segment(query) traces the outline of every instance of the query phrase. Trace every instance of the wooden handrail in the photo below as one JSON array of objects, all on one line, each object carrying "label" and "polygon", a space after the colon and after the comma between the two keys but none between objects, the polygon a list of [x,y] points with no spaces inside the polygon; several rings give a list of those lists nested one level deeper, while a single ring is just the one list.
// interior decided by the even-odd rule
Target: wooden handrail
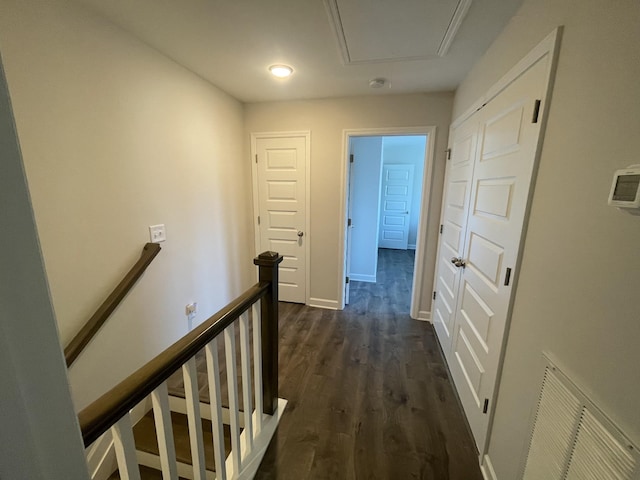
[{"label": "wooden handrail", "polygon": [[155,243],[146,243],[139,259],[107,298],[66,347],[64,351],[67,368],[71,365],[121,302],[142,275],[146,269],[161,249],[160,245]]},{"label": "wooden handrail", "polygon": [[[278,280],[277,265],[281,262],[283,257],[273,252],[265,252],[254,261],[260,268],[260,281],[243,294],[182,338],[79,413],[78,417],[85,446],[89,446],[122,417],[176,371],[206,345],[220,334],[255,302],[261,300],[264,309],[266,301],[271,309],[262,311],[262,339],[267,335],[272,337],[275,328],[276,342],[275,349],[277,363],[277,284],[262,278],[268,275]],[[265,377],[263,382],[270,385],[269,395],[277,394],[277,364],[275,378]],[[273,344],[266,355],[263,350],[263,357],[273,359]],[[271,372],[275,369],[271,364],[268,368]],[[276,301],[273,306],[274,292]],[[272,390],[275,382],[276,390]]]}]

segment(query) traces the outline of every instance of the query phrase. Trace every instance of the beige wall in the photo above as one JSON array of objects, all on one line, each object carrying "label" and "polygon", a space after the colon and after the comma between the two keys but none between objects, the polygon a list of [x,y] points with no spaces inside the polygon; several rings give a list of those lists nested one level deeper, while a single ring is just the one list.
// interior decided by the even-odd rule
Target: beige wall
[{"label": "beige wall", "polygon": [[529,416],[536,399],[542,352],[549,351],[572,378],[581,385],[592,398],[636,443],[640,445],[640,348],[640,253],[640,220],[606,205],[614,170],[640,162],[640,95],[637,84],[640,77],[640,6],[636,0],[623,0],[614,3],[591,0],[525,0],[521,9],[456,92],[454,118],[461,113],[501,75],[558,25],[566,25],[535,193],[509,337],[489,454],[500,480],[515,480],[526,444]]},{"label": "beige wall", "polygon": [[250,177],[250,165],[242,156],[243,105],[142,43],[71,2],[1,0],[0,41],[21,146],[61,340],[66,345],[138,257],[149,236],[148,225],[166,223],[168,241],[140,281],[69,373],[77,409],[81,408],[188,331],[185,304],[198,301],[197,324],[253,283]]},{"label": "beige wall", "polygon": [[311,297],[335,303],[340,297],[340,282],[343,260],[339,258],[341,214],[341,182],[343,159],[343,129],[394,127],[437,126],[431,210],[429,214],[423,300],[420,306],[421,311],[430,311],[431,296],[444,168],[444,152],[447,146],[448,130],[451,118],[452,94],[448,93],[354,97],[334,99],[248,104],[245,109],[245,144],[248,153],[250,132],[311,130],[311,257],[309,263],[311,270]]}]

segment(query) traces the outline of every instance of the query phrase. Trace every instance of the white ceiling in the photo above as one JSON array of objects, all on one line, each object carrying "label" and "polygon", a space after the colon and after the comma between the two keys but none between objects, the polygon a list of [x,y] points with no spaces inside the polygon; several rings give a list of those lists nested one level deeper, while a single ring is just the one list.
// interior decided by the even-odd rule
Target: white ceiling
[{"label": "white ceiling", "polygon": [[[240,100],[250,102],[376,94],[442,91],[453,91],[515,12],[522,0],[179,0],[78,0],[141,40]],[[284,80],[274,79],[267,71],[268,66],[277,63],[292,65],[295,74]],[[387,78],[389,85],[375,91],[369,88],[368,81],[377,77]],[[443,57],[439,55],[449,42],[449,49]]]}]

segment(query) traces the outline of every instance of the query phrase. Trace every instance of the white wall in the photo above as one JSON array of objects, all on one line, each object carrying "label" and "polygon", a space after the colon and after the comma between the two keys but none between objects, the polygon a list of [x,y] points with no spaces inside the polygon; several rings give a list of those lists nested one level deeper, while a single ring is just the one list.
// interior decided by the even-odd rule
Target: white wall
[{"label": "white wall", "polygon": [[534,197],[496,410],[495,423],[488,451],[499,480],[515,480],[525,450],[529,416],[539,388],[539,370],[542,351],[549,351],[612,420],[640,445],[640,348],[640,300],[638,294],[640,283],[640,220],[606,205],[614,170],[640,161],[640,96],[637,83],[640,76],[640,6],[636,0],[620,0],[614,4],[595,0],[525,0],[520,10],[462,84],[455,96],[454,117],[460,114],[512,65],[558,25],[565,25],[556,80]]},{"label": "white wall", "polygon": [[243,105],[185,69],[75,3],[61,0],[1,0],[0,42],[38,230],[62,343],[66,345],[136,260],[148,238],[148,225],[166,223],[168,239],[155,261],[68,374],[78,410],[188,332],[185,304],[198,301],[197,323],[205,319],[254,282],[249,163],[242,156]]},{"label": "white wall", "polygon": [[349,275],[352,280],[358,281],[375,282],[377,269],[378,227],[382,157],[383,137],[352,137],[349,151],[354,155],[355,161],[351,166],[350,191],[350,216],[352,220],[350,264]]},{"label": "white wall", "polygon": [[430,311],[433,277],[445,162],[444,158],[451,116],[452,94],[448,93],[372,96],[317,100],[247,104],[245,108],[245,152],[249,152],[249,132],[311,130],[311,257],[309,263],[311,271],[311,297],[337,303],[340,296],[343,259],[339,257],[339,249],[343,240],[340,236],[341,186],[343,151],[342,138],[344,129],[358,129],[388,127],[437,126],[431,205],[428,222],[425,273],[423,281],[423,292],[420,311]]},{"label": "white wall", "polygon": [[1,387],[0,406],[0,477],[6,479],[60,480],[88,478],[80,432],[67,383],[64,359],[58,344],[58,337],[32,211],[3,70],[0,62],[0,150],[2,157],[2,173],[0,177],[0,223],[2,227],[0,238],[0,383]]},{"label": "white wall", "polygon": [[417,240],[418,226],[422,196],[422,183],[424,172],[426,142],[427,136],[413,135],[415,136],[389,136],[383,138],[383,164],[410,164],[414,165],[413,191],[410,212],[410,222],[408,240],[409,248],[415,249]]}]

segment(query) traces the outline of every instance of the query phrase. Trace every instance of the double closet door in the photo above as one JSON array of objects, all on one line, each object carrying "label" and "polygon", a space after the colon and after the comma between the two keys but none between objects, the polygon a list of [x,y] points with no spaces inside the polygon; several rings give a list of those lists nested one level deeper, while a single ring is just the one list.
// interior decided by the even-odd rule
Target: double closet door
[{"label": "double closet door", "polygon": [[451,129],[451,154],[447,167],[442,215],[442,225],[435,276],[435,297],[432,320],[479,451],[483,453],[495,396],[518,259],[520,252],[540,133],[540,101],[545,98],[549,74],[549,59],[545,56],[509,84],[485,106]]}]

